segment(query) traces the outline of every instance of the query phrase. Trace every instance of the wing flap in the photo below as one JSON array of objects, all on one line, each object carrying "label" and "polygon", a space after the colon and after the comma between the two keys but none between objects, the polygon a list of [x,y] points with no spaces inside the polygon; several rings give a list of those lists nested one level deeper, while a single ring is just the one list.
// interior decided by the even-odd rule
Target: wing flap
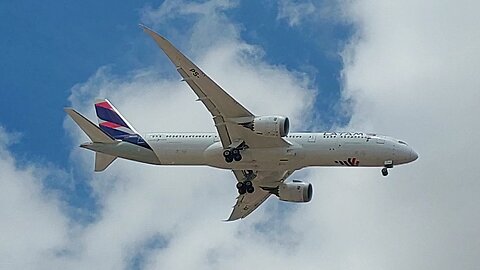
[{"label": "wing flap", "polygon": [[232,143],[231,136],[230,136],[226,125],[223,119],[223,117],[219,116],[217,116],[213,118],[213,119],[223,147],[226,148]]}]

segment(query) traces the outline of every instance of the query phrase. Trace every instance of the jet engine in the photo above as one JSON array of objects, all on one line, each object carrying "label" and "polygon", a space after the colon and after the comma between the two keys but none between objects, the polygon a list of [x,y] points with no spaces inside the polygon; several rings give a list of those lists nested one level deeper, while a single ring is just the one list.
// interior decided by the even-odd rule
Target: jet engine
[{"label": "jet engine", "polygon": [[298,180],[294,180],[288,183],[283,183],[279,186],[278,195],[279,199],[283,201],[294,202],[308,202],[312,199],[313,193],[313,188],[312,184],[303,182]]},{"label": "jet engine", "polygon": [[274,137],[283,137],[288,135],[289,131],[289,127],[290,125],[288,117],[278,116],[262,116],[258,117],[255,117],[250,126],[249,126],[255,133],[263,136]]}]

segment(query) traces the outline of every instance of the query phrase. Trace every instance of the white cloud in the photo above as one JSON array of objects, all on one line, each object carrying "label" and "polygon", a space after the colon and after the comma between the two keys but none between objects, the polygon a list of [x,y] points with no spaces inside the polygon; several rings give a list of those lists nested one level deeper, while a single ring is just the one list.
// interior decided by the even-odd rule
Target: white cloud
[{"label": "white cloud", "polygon": [[[99,212],[92,224],[80,225],[66,218],[57,199],[44,191],[35,166],[19,167],[4,145],[13,138],[0,131],[1,200],[0,211],[6,218],[1,231],[7,240],[0,247],[0,257],[15,269],[111,269],[139,267],[149,269],[167,268],[184,269],[243,269],[246,264],[259,268],[290,269],[294,268],[311,269],[327,268],[342,269],[475,269],[478,265],[480,225],[478,171],[475,166],[478,145],[474,141],[480,131],[476,124],[479,79],[475,76],[480,60],[474,50],[480,46],[474,6],[455,3],[371,2],[365,1],[341,2],[346,19],[355,24],[357,35],[344,52],[345,65],[343,98],[353,100],[351,128],[384,133],[405,139],[419,151],[421,157],[416,163],[393,169],[388,179],[384,180],[377,169],[312,169],[302,174],[316,185],[312,203],[302,205],[268,202],[245,220],[232,223],[220,222],[228,215],[235,196],[234,180],[230,172],[209,168],[159,167],[118,160],[103,173],[95,174],[89,179],[99,203]],[[240,40],[237,28],[222,13],[233,5],[226,1],[210,1],[203,4],[176,3],[172,1],[145,13],[153,22],[159,14],[169,15],[158,26],[185,14],[196,14],[190,39],[179,39],[181,48],[193,48],[189,54],[209,75],[255,113],[280,113],[291,116],[297,128],[309,117],[313,92],[307,77],[267,63],[262,59],[262,49]],[[108,97],[139,131],[159,131],[214,130],[210,116],[188,87],[176,79],[162,78],[151,68],[134,71],[127,77],[119,78],[103,67],[86,82],[73,88],[70,100],[74,106],[94,120],[92,102],[97,97]],[[70,158],[86,170],[92,170],[93,154],[75,147]],[[76,145],[88,139],[68,120],[64,123]],[[207,37],[215,37],[222,32],[220,41]],[[164,57],[164,65],[174,68]]]},{"label": "white cloud", "polygon": [[303,20],[307,20],[314,15],[313,14],[316,10],[315,5],[308,1],[300,1],[282,0],[278,2],[279,7],[278,8],[277,20],[286,20],[290,27],[296,26],[300,25]]},{"label": "white cloud", "polygon": [[[226,18],[224,11],[233,8],[237,5],[237,1],[225,0],[218,0],[198,2],[186,1],[167,0],[158,8],[147,7],[141,12],[142,22],[152,27],[162,34],[168,34],[170,40],[181,40],[188,44],[189,49],[200,54],[204,48],[209,47],[213,44],[222,44],[226,42],[230,42],[238,37],[238,31],[236,26]],[[179,19],[183,20],[178,29],[170,27],[172,22]],[[216,38],[210,38],[213,33]],[[195,40],[195,42],[190,42],[190,40]]]},{"label": "white cloud", "polygon": [[[344,3],[346,17],[357,29],[357,35],[345,50],[343,75],[345,86],[343,98],[353,100],[352,117],[349,126],[356,129],[374,131],[399,137],[410,143],[420,154],[419,160],[413,164],[393,170],[387,183],[372,183],[365,177],[349,176],[362,182],[353,193],[347,193],[340,206],[335,199],[326,202],[350,217],[355,226],[346,227],[344,220],[337,223],[335,235],[348,235],[353,238],[339,242],[350,249],[351,267],[362,265],[358,268],[421,269],[476,269],[480,263],[477,255],[480,251],[480,223],[479,200],[480,185],[478,178],[480,173],[475,164],[480,147],[474,141],[480,134],[476,117],[480,112],[478,105],[480,80],[474,73],[480,66],[480,56],[474,51],[480,44],[476,11],[480,6],[475,2],[401,1],[396,2],[360,1]],[[332,183],[332,193],[345,192],[345,186]],[[327,220],[340,218],[334,212]],[[321,177],[326,171],[317,171]]]},{"label": "white cloud", "polygon": [[0,268],[9,269],[20,269],[47,268],[51,266],[49,260],[53,259],[61,252],[68,239],[68,221],[61,210],[62,206],[53,193],[43,189],[43,181],[49,176],[45,170],[32,164],[19,165],[8,149],[10,143],[17,141],[18,135],[8,133],[0,126],[0,215],[2,220],[0,224],[1,239],[0,246]]},{"label": "white cloud", "polygon": [[[132,259],[141,253],[143,266],[150,268],[166,267],[208,269],[214,266],[225,268],[232,264],[230,258],[245,245],[251,245],[258,238],[262,238],[254,229],[265,217],[265,209],[278,209],[268,203],[245,221],[227,224],[221,221],[229,215],[236,196],[235,180],[231,172],[208,168],[181,168],[159,167],[118,160],[105,172],[94,176],[90,182],[99,201],[101,211],[97,220],[85,227],[77,236],[73,259],[66,258],[67,266],[79,268],[121,268],[132,264]],[[199,9],[197,3],[182,9],[170,2],[151,12],[156,14],[164,9],[184,15],[186,11],[200,14],[192,27],[191,39],[185,40],[176,46],[194,48],[189,56],[207,73],[241,102],[257,114],[277,113],[290,116],[294,126],[301,128],[311,110],[314,94],[307,77],[303,74],[289,71],[282,67],[270,65],[263,60],[261,48],[246,43],[239,38],[238,29],[224,17],[223,10],[230,5],[220,1],[212,1],[204,4]],[[111,74],[108,68],[102,68],[87,81],[74,87],[70,99],[72,105],[94,120],[92,101],[96,98],[108,97],[139,131],[214,131],[213,122],[209,114],[185,83],[180,82],[180,76],[173,79],[163,78],[151,68],[132,72],[130,76],[119,78]],[[91,171],[93,154],[77,148],[72,156]],[[79,129],[67,121],[66,126],[77,144],[85,139]],[[158,249],[146,247],[151,239],[162,238],[165,242]],[[268,240],[264,238],[262,247],[258,252],[267,252]],[[205,42],[205,36],[216,37],[220,34],[221,38]],[[165,58],[161,58],[168,67],[175,68]],[[255,255],[251,249],[243,252],[251,257]],[[158,48],[157,54],[151,57],[160,57],[162,53]],[[186,253],[190,254],[188,260],[181,259]],[[271,100],[267,105],[264,100]]]}]

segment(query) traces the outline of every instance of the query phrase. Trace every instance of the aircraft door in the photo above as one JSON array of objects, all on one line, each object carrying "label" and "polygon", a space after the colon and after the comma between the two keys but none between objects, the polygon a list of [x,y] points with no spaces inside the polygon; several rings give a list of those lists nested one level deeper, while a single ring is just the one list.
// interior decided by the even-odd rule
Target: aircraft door
[{"label": "aircraft door", "polygon": [[308,142],[313,143],[316,141],[316,136],[314,134],[310,134],[308,138]]}]

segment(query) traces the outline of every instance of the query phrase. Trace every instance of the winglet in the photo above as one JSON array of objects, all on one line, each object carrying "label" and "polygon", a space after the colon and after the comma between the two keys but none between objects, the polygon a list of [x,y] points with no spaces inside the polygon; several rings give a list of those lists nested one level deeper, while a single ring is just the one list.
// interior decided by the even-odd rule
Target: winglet
[{"label": "winglet", "polygon": [[153,39],[157,41],[156,36],[161,37],[163,39],[165,38],[161,36],[152,29],[149,27],[145,25],[140,23],[139,26],[144,32],[150,35]]},{"label": "winglet", "polygon": [[145,32],[147,29],[150,30],[152,29],[147,26],[141,23],[139,23],[139,27],[143,29]]},{"label": "winglet", "polygon": [[150,33],[154,33],[158,35],[153,29],[141,23],[140,22],[139,27],[143,29],[144,32]]}]

